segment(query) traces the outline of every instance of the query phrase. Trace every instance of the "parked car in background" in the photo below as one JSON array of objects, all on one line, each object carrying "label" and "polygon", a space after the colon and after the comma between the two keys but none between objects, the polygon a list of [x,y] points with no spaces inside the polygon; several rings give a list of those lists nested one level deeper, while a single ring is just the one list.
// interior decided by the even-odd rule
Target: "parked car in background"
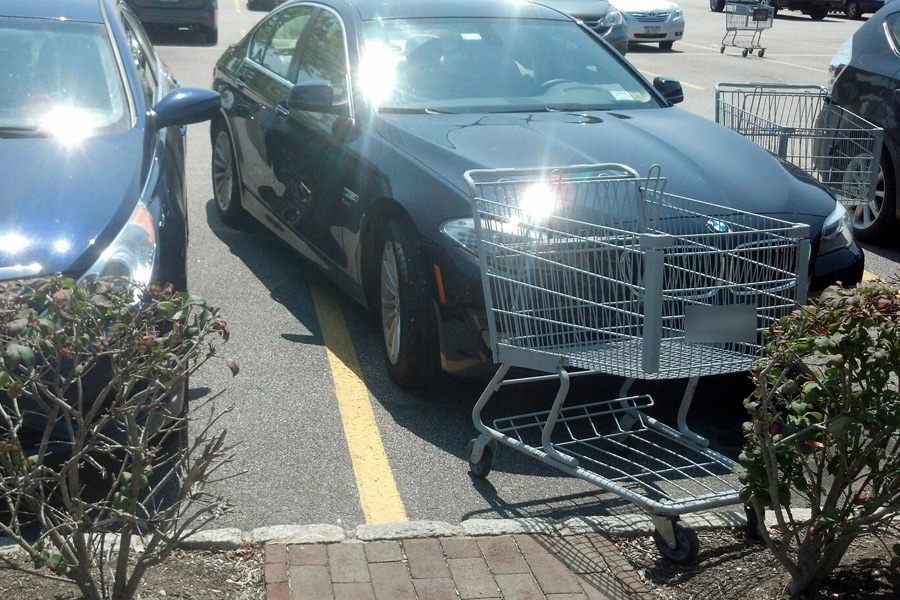
[{"label": "parked car in background", "polygon": [[214,45],[218,42],[217,14],[218,14],[217,0],[124,0],[138,16],[143,24],[148,27],[189,28],[197,32],[206,43]]},{"label": "parked car in background", "polygon": [[[62,273],[80,282],[104,276],[125,277],[141,285],[171,283],[179,291],[187,288],[186,257],[188,238],[186,201],[184,125],[210,119],[219,109],[219,96],[210,90],[178,88],[165,64],[159,59],[135,14],[123,3],[113,0],[0,0],[0,139],[0,186],[3,210],[0,214],[0,280],[12,280]],[[184,397],[183,389],[172,397],[177,412]]]},{"label": "parked car in background", "polygon": [[[781,9],[797,11],[810,16],[812,20],[822,20],[831,12],[844,12],[854,10],[848,5],[855,4],[857,8],[872,1],[872,0],[768,0],[768,4],[773,7],[775,15]],[[714,12],[723,12],[726,0],[709,0],[710,10]],[[884,0],[873,0],[879,2]]]},{"label": "parked car in background", "polygon": [[817,290],[837,281],[853,283],[862,277],[863,253],[853,240],[842,206],[816,182],[739,135],[708,120],[672,106],[684,98],[680,83],[658,77],[651,84],[618,53],[563,13],[533,3],[486,0],[292,0],[263,17],[247,35],[224,53],[215,66],[213,88],[222,95],[222,113],[211,123],[212,181],[218,215],[230,226],[257,219],[378,316],[388,371],[400,386],[434,385],[439,370],[457,374],[482,373],[491,359],[470,195],[463,173],[474,168],[547,167],[615,162],[647,174],[652,165],[661,165],[669,192],[810,225],[812,246],[810,287]]},{"label": "parked car in background", "polygon": [[247,0],[247,6],[248,10],[257,11],[268,11],[282,4],[286,0]]},{"label": "parked car in background", "polygon": [[670,50],[675,42],[681,40],[683,36],[685,25],[683,10],[675,3],[668,0],[614,0],[617,7],[623,14],[627,28],[629,43],[658,43],[661,50]]},{"label": "parked car in background", "polygon": [[875,199],[867,204],[856,208],[853,214],[853,225],[858,238],[868,242],[887,241],[896,233],[900,210],[897,181],[900,174],[900,94],[900,77],[900,2],[889,2],[866,21],[840,48],[830,63],[831,80],[830,85],[833,102],[861,116],[884,129],[884,138]]},{"label": "parked car in background", "polygon": [[536,0],[540,3],[567,14],[580,21],[586,26],[599,35],[623,55],[627,54],[629,36],[622,13],[606,0]]}]

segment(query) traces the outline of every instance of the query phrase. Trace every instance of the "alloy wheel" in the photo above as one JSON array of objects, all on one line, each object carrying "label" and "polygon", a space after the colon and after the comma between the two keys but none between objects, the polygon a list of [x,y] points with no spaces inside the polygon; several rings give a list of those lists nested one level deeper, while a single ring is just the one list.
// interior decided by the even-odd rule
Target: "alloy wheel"
[{"label": "alloy wheel", "polygon": [[853,225],[855,229],[867,229],[873,226],[878,219],[883,209],[885,197],[885,186],[883,169],[879,167],[877,179],[875,195],[874,199],[864,204],[857,206],[853,214]]},{"label": "alloy wheel", "polygon": [[392,364],[396,364],[400,355],[401,327],[399,273],[393,244],[389,239],[384,246],[381,265],[381,280],[380,284],[381,296],[381,320],[386,352],[388,359]]},{"label": "alloy wheel", "polygon": [[223,128],[217,134],[213,151],[213,174],[212,172],[215,199],[219,207],[223,212],[228,211],[233,203],[233,178],[234,174],[233,155],[230,140],[227,132]]}]

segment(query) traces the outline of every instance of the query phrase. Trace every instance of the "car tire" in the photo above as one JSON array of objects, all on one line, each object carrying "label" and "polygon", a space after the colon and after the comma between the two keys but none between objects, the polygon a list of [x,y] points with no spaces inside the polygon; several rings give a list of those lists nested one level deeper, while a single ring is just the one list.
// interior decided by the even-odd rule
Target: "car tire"
[{"label": "car tire", "polygon": [[723,12],[725,5],[725,0],[709,0],[709,5],[710,11],[715,12]]},{"label": "car tire", "polygon": [[809,11],[809,15],[811,19],[816,21],[823,20],[827,16],[828,12],[827,8],[814,8]]},{"label": "car tire", "polygon": [[433,385],[440,372],[437,324],[433,304],[433,277],[426,257],[410,227],[395,219],[388,222],[383,231],[381,242],[377,247],[381,251],[376,292],[378,300],[376,307],[382,336],[382,345],[389,374],[398,385],[405,388],[421,386],[427,384]]},{"label": "car tire", "polygon": [[875,199],[866,204],[856,207],[852,216],[854,235],[859,241],[871,243],[885,240],[896,231],[895,213],[897,198],[896,175],[893,171],[891,157],[883,150],[877,181]]},{"label": "car tire", "polygon": [[851,19],[856,20],[861,19],[862,14],[858,0],[845,0],[845,6],[844,11],[847,17]]},{"label": "car tire", "polygon": [[662,42],[659,42],[659,48],[664,51],[668,51],[672,50],[674,43],[673,41],[666,41]]},{"label": "car tire", "polygon": [[238,225],[242,220],[244,216],[241,199],[241,191],[242,187],[236,164],[236,156],[231,136],[223,119],[218,121],[213,125],[212,144],[212,162],[211,167],[213,191],[217,212],[223,223],[233,227]]}]

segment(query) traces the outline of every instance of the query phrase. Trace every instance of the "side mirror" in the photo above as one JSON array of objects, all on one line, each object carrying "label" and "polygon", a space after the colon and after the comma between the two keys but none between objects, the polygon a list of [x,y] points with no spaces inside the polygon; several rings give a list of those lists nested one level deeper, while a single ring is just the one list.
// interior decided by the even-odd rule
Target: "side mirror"
[{"label": "side mirror", "polygon": [[221,99],[218,93],[211,90],[192,88],[179,88],[171,92],[152,108],[148,115],[148,119],[153,128],[158,129],[173,126],[181,126],[211,120],[220,110]]},{"label": "side mirror", "polygon": [[662,77],[655,77],[653,81],[653,87],[668,101],[672,104],[683,102],[684,98],[683,89],[681,83],[676,80],[667,79]]},{"label": "side mirror", "polygon": [[339,114],[344,114],[347,109],[346,103],[334,104],[334,91],[331,82],[323,80],[312,80],[293,85],[287,101],[288,108],[298,110]]}]

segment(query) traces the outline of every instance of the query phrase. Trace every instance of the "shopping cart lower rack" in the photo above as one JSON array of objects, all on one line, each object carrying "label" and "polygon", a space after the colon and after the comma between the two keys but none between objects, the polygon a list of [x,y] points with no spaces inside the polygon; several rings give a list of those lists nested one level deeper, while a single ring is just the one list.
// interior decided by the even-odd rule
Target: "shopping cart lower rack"
[{"label": "shopping cart lower rack", "polygon": [[724,53],[726,46],[740,48],[742,49],[742,56],[746,57],[756,51],[761,59],[765,53],[765,47],[761,45],[762,31],[772,28],[774,16],[774,8],[765,2],[756,2],[726,1],[725,8],[726,33],[723,37],[719,52]]},{"label": "shopping cart lower rack", "polygon": [[876,201],[877,176],[881,158],[883,130],[865,119],[833,103],[826,88],[816,85],[764,83],[719,83],[716,87],[716,122],[735,131],[804,171],[827,187],[846,208],[851,209]]},{"label": "shopping cart lower rack", "polygon": [[[502,364],[473,409],[473,422],[481,434],[468,445],[469,466],[474,476],[487,476],[500,443],[634,503],[654,520],[656,545],[666,558],[681,563],[693,561],[700,545],[695,534],[677,520],[681,514],[739,503],[733,461],[708,447],[708,441],[688,428],[687,416],[699,376],[748,370],[761,347],[760,332],[804,301],[809,255],[808,227],[665,193],[665,181],[655,167],[645,179],[625,165],[603,164],[545,170],[523,169],[476,170],[465,173],[470,188],[490,337],[495,360]],[[500,417],[488,426],[481,417],[485,406],[501,387],[543,380],[559,380],[559,388],[548,410]],[[633,380],[689,378],[674,428],[646,414],[654,399],[647,395],[628,395]],[[626,378],[617,397],[564,408],[571,378],[601,372]],[[540,371],[541,375],[506,380],[511,366]]]}]

